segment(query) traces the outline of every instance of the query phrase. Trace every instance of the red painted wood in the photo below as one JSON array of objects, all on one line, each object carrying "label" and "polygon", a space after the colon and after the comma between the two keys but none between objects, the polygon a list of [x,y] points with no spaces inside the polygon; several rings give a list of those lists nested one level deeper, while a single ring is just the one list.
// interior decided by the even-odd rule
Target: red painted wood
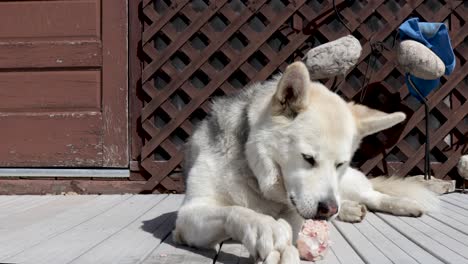
[{"label": "red painted wood", "polygon": [[[138,52],[139,46],[141,44],[142,34],[142,26],[139,20],[138,13],[139,15],[139,9],[142,4],[142,0],[129,1],[129,23],[133,29],[129,31],[129,110],[129,128],[130,146],[129,146],[131,154],[130,159],[130,169],[133,170],[132,167],[138,168],[138,156],[140,155],[142,144],[143,144],[142,139],[137,130],[141,113],[140,109],[143,107],[143,103],[139,98],[138,90],[141,89],[141,63]],[[133,162],[135,165],[131,166]]]},{"label": "red painted wood", "polygon": [[103,128],[104,132],[103,143],[103,166],[108,167],[129,167],[128,122],[128,59],[127,44],[128,40],[127,35],[128,29],[127,4],[127,0],[102,0],[103,10],[102,18],[103,36],[103,88],[102,92],[103,98]]},{"label": "red painted wood", "polygon": [[0,128],[0,143],[3,147],[0,151],[0,167],[128,167],[127,76],[127,4],[125,0],[67,0],[65,1],[0,1]]},{"label": "red painted wood", "polygon": [[101,105],[101,71],[97,70],[69,70],[65,71],[56,71],[0,72],[0,97],[2,101],[0,105],[0,111],[11,112],[31,112],[70,111],[84,110],[91,111],[100,111]]},{"label": "red painted wood", "polygon": [[[76,179],[58,180],[36,179],[27,180],[19,179],[14,180],[10,179],[0,179],[0,195],[19,194],[19,195],[34,194],[58,194],[71,193],[69,192],[80,194],[114,194],[137,193],[141,192],[144,181],[133,181],[111,180],[90,180]],[[154,193],[158,193],[156,190]]]},{"label": "red painted wood", "polygon": [[0,2],[0,31],[0,38],[4,39],[39,38],[53,39],[54,38],[77,38],[81,39],[86,38],[92,38],[97,39],[100,35],[100,0],[84,1],[74,0],[76,1],[4,1]]},{"label": "red painted wood", "polygon": [[0,113],[0,120],[1,128],[0,133],[0,167],[10,166],[19,167],[45,167],[61,166],[84,167],[99,167],[103,165],[102,150],[103,152],[102,139],[102,117],[100,112],[77,112],[59,113],[55,112],[45,113],[33,113]]},{"label": "red painted wood", "polygon": [[85,67],[99,67],[102,63],[102,51],[101,42],[96,40],[75,40],[45,41],[39,41],[33,40],[22,41],[0,40],[0,68],[42,68]]}]

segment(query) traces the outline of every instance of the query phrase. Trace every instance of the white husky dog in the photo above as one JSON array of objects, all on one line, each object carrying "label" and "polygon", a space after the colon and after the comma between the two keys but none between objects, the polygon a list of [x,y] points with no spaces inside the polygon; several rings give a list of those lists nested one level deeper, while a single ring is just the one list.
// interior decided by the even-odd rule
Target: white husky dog
[{"label": "white husky dog", "polygon": [[348,166],[363,137],[391,127],[405,119],[405,114],[400,112],[388,114],[354,103],[348,103],[320,83],[310,81],[308,70],[303,62],[295,62],[287,67],[284,73],[270,81],[255,84],[234,97],[220,98],[213,103],[212,115],[200,124],[189,141],[186,157],[186,198],[178,213],[174,235],[174,241],[192,246],[217,248],[220,242],[230,238],[240,241],[258,263],[301,263],[294,242],[304,219],[332,219],[337,215],[342,221],[359,222],[365,215],[367,209],[405,216],[420,216],[438,202],[436,196],[416,182],[390,178],[377,178],[370,181],[359,171]]}]

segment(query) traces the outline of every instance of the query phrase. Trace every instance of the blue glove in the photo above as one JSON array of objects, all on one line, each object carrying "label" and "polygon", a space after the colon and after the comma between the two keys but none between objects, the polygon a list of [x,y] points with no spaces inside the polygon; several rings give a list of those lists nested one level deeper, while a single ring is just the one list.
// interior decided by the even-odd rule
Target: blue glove
[{"label": "blue glove", "polygon": [[[404,22],[399,28],[400,41],[411,39],[417,41],[423,44],[433,51],[445,64],[445,74],[450,75],[454,70],[456,63],[455,57],[446,25],[442,23],[419,22],[419,18],[411,18]],[[411,79],[412,83],[416,86],[425,98],[430,92],[438,87],[440,83],[440,78],[433,80],[426,80],[410,75],[412,74],[406,73],[406,83],[409,89],[410,93],[421,101],[423,100],[411,86],[408,79]]]}]

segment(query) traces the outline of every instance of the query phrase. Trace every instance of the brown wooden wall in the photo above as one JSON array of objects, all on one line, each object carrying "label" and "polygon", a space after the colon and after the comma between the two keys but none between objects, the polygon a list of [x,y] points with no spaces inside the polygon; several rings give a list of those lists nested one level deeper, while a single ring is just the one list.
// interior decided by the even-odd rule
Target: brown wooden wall
[{"label": "brown wooden wall", "polygon": [[[73,0],[51,1],[47,0],[19,1],[0,1],[0,167],[81,168],[129,168],[128,127],[128,64],[127,57],[128,23],[127,0]],[[92,177],[76,179],[51,177],[21,179],[10,177],[0,178],[0,194],[34,194],[71,192],[84,193],[100,193],[139,192],[138,182],[92,180]]]},{"label": "brown wooden wall", "polygon": [[127,0],[67,0],[65,1],[0,1],[0,167],[128,167],[127,90]]},{"label": "brown wooden wall", "polygon": [[[180,176],[183,144],[193,131],[194,125],[206,116],[210,109],[210,99],[214,96],[235,93],[247,84],[266,79],[289,63],[302,57],[308,49],[351,33],[336,19],[331,0],[298,0],[294,1],[274,0],[243,1],[239,0],[198,0],[194,1],[142,0],[132,4],[130,18],[132,25],[130,48],[132,109],[132,170],[141,172],[137,178],[147,180],[144,189],[148,191],[183,191],[183,181]],[[410,119],[404,124],[366,139],[361,149],[356,155],[354,164],[370,175],[392,174],[405,175],[421,174],[424,166],[424,110],[421,104],[409,95],[403,79],[403,72],[396,64],[393,43],[396,29],[405,19],[415,16],[423,20],[447,23],[457,59],[457,66],[453,74],[442,78],[442,86],[428,96],[431,113],[431,157],[433,173],[438,178],[458,178],[455,167],[460,155],[467,152],[468,108],[468,22],[468,5],[466,1],[446,0],[362,0],[350,1],[336,0],[337,7],[347,25],[363,46],[363,55],[359,63],[338,86],[339,92],[344,98],[355,100],[385,111],[405,110]],[[370,84],[364,94],[361,86],[366,80]],[[381,52],[371,57],[371,45]],[[322,80],[331,88],[334,80]]]}]

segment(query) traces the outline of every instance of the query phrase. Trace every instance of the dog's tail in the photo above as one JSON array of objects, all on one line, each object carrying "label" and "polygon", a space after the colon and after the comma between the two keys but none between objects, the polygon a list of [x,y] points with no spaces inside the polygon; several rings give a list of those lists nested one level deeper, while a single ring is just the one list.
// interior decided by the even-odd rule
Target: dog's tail
[{"label": "dog's tail", "polygon": [[430,190],[424,186],[423,182],[416,180],[416,178],[410,177],[403,178],[401,177],[393,176],[391,177],[378,177],[371,179],[374,190],[391,196],[403,198],[407,198],[415,201],[419,203],[421,207],[424,212],[433,212],[438,210],[440,201],[436,193]]}]

